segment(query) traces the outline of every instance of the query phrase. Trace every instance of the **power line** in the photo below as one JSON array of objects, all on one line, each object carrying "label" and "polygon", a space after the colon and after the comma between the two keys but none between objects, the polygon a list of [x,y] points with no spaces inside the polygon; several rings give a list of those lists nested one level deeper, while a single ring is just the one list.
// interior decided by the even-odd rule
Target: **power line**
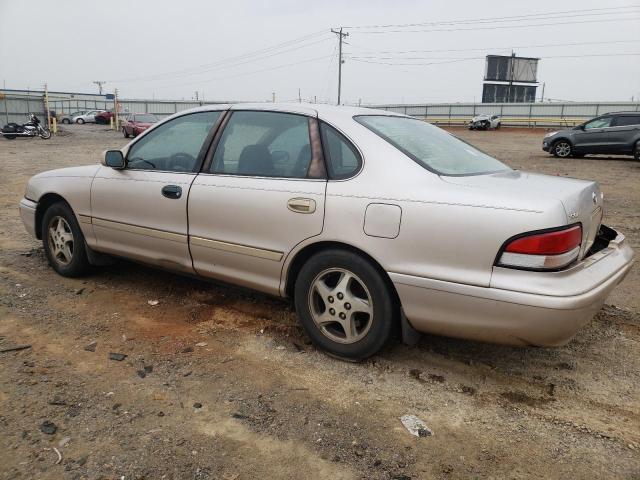
[{"label": "power line", "polygon": [[[487,57],[471,57],[452,59],[440,62],[418,63],[400,63],[382,62],[371,60],[367,60],[356,57],[350,56],[349,59],[357,62],[395,66],[424,66],[446,64],[474,60],[483,60]],[[594,54],[572,55],[565,55],[545,56],[544,59],[563,58],[576,58],[599,57],[626,56],[640,56],[640,53],[608,53],[604,54]]]},{"label": "power line", "polygon": [[544,26],[572,25],[577,24],[605,23],[612,22],[618,22],[636,20],[640,19],[640,17],[634,17],[630,18],[608,19],[576,21],[569,21],[549,23],[542,23],[522,25],[504,25],[480,27],[461,28],[439,29],[402,30],[380,30],[360,31],[359,34],[378,34],[401,33],[420,33],[443,32],[470,31],[504,29],[526,28]]},{"label": "power line", "polygon": [[[518,19],[534,19],[534,17],[546,17],[551,16],[556,17],[569,14],[573,16],[602,15],[616,14],[618,10],[639,9],[640,5],[632,5],[628,6],[608,7],[600,8],[571,10],[547,12],[525,14],[512,16],[492,17],[486,17],[478,19],[454,20],[448,20],[429,22],[394,24],[347,26],[342,28],[355,29],[380,28],[400,28],[407,27],[430,26],[464,24],[483,23],[502,21],[518,21]],[[587,12],[603,12],[601,13],[585,13]]]},{"label": "power line", "polygon": [[229,57],[218,60],[214,62],[179,70],[172,71],[137,77],[113,80],[109,83],[116,83],[143,80],[151,78],[156,78],[162,76],[173,76],[218,66],[231,62],[244,59],[263,55],[270,52],[323,35],[328,35],[327,31],[323,29],[309,34],[258,50],[239,55]]},{"label": "power line", "polygon": [[[640,42],[640,38],[639,40],[621,40],[594,42],[582,42],[564,43],[550,44],[528,45],[513,46],[493,47],[485,47],[458,49],[443,49],[421,50],[389,51],[381,51],[361,49],[361,53],[394,54],[425,53],[440,53],[455,52],[478,51],[501,50],[506,50],[532,48],[544,48],[570,46],[599,45],[603,45],[629,43],[636,43]],[[353,44],[357,48],[361,48],[358,46]]]},{"label": "power line", "polygon": [[301,64],[308,63],[323,59],[329,58],[332,55],[326,55],[304,60],[298,62],[282,64],[272,67],[225,76],[220,76],[198,81],[178,84],[166,85],[157,87],[153,87],[157,89],[175,87],[190,85],[207,83],[213,81],[227,79],[269,71],[285,68]]},{"label": "power line", "polygon": [[116,83],[125,83],[146,82],[161,79],[165,79],[168,77],[177,78],[186,77],[205,74],[223,66],[225,69],[238,67],[239,66],[264,60],[276,56],[288,53],[312,46],[329,41],[332,38],[328,37],[316,41],[284,50],[279,51],[258,57],[246,60],[212,66],[208,68],[197,71],[180,73],[173,75],[167,75],[157,74],[152,76],[125,81],[115,82]]}]

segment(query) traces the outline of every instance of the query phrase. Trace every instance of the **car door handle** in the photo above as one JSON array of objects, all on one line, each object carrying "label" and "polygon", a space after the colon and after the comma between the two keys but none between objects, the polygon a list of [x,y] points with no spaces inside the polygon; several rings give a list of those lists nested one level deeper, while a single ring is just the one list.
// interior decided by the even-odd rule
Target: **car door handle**
[{"label": "car door handle", "polygon": [[315,212],[316,207],[316,203],[314,200],[306,198],[293,198],[288,200],[287,205],[288,209],[294,212],[298,213],[302,213],[309,214]]},{"label": "car door handle", "polygon": [[172,199],[177,199],[181,198],[182,193],[182,189],[180,186],[174,185],[167,185],[162,188],[162,195],[167,198]]}]

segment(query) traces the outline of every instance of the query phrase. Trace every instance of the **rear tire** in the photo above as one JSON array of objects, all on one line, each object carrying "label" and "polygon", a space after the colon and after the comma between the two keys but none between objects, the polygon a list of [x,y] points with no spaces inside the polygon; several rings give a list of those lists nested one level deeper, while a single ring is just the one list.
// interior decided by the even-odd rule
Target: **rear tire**
[{"label": "rear tire", "polygon": [[559,140],[553,144],[552,149],[552,153],[555,157],[562,158],[566,158],[571,156],[573,150],[571,145],[568,141],[564,140]]},{"label": "rear tire", "polygon": [[50,265],[59,274],[66,277],[78,277],[86,273],[90,268],[86,250],[85,239],[74,214],[70,207],[65,202],[59,202],[50,206],[44,214],[42,224],[42,238],[45,254]]},{"label": "rear tire", "polygon": [[380,350],[389,339],[394,326],[398,324],[398,310],[389,282],[378,269],[367,260],[356,254],[341,249],[332,249],[319,252],[305,262],[295,282],[295,303],[297,314],[304,329],[316,346],[330,354],[344,359],[359,360],[372,356]]},{"label": "rear tire", "polygon": [[127,132],[125,128],[123,126],[122,131],[125,138],[129,138],[130,136]]},{"label": "rear tire", "polygon": [[64,118],[62,121],[63,124],[69,124],[71,123],[70,119]]},{"label": "rear tire", "polygon": [[637,142],[634,149],[634,158],[636,161],[640,161],[640,142]]}]

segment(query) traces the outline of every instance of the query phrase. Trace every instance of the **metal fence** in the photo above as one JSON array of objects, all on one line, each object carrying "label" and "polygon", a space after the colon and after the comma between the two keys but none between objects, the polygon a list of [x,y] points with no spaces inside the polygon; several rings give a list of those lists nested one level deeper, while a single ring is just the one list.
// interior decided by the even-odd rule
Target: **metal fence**
[{"label": "metal fence", "polygon": [[[640,102],[566,102],[562,103],[473,103],[386,105],[376,105],[372,107],[412,115],[429,122],[441,125],[464,125],[474,116],[480,114],[502,115],[502,125],[507,126],[536,127],[551,127],[576,125],[596,116],[613,111],[640,111]],[[29,112],[45,118],[44,93],[12,90],[0,90],[0,123],[24,123]],[[187,109],[208,104],[223,103],[214,101],[127,99],[119,99],[120,113],[150,113],[163,117]],[[49,92],[49,109],[55,111],[58,116],[75,112],[79,110],[110,109],[114,107],[114,102],[101,95],[59,92]]]},{"label": "metal fence", "polygon": [[620,111],[640,111],[640,102],[609,102],[591,103],[575,102],[555,103],[471,103],[400,105],[376,105],[375,108],[401,113],[417,117],[434,124],[447,125],[463,125],[468,123],[472,117],[481,114],[498,115],[502,117],[501,125],[510,126],[534,127],[571,126],[579,124],[589,119],[609,112]]}]

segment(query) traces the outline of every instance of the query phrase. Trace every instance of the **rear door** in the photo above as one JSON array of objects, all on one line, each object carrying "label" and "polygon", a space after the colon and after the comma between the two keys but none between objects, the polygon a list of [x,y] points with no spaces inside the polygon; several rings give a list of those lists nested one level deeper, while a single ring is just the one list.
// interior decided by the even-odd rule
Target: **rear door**
[{"label": "rear door", "polygon": [[159,126],[131,145],[126,155],[127,163],[125,170],[117,170],[102,166],[94,178],[91,191],[92,222],[98,250],[142,261],[147,263],[192,273],[193,269],[188,245],[187,205],[189,189],[196,176],[205,152],[210,142],[216,122],[221,115],[222,111],[205,111],[179,116]]},{"label": "rear door", "polygon": [[640,112],[636,115],[620,115],[615,117],[613,121],[612,126],[609,130],[610,141],[612,149],[612,153],[631,153],[633,149],[634,140],[637,140],[640,129]]},{"label": "rear door", "polygon": [[286,256],[297,244],[310,237],[320,234],[323,227],[326,179],[316,117],[303,114],[254,110],[230,112],[224,122],[224,129],[219,132],[201,174],[197,177],[192,186],[188,205],[190,246],[194,267],[197,273],[278,295],[283,262]]},{"label": "rear door", "polygon": [[607,153],[609,149],[609,132],[613,116],[603,116],[590,121],[584,125],[583,129],[577,130],[574,136],[574,145],[577,151],[585,153]]}]

